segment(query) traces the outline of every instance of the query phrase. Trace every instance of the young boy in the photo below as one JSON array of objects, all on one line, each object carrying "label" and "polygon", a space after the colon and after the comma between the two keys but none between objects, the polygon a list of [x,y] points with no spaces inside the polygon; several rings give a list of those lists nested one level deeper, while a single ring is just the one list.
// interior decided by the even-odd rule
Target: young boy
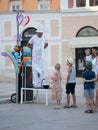
[{"label": "young boy", "polygon": [[83,73],[82,75],[84,83],[84,97],[86,97],[86,101],[87,111],[86,109],[85,113],[94,113],[95,109],[94,102],[93,104],[94,98],[94,89],[95,85],[94,87],[94,82],[96,79],[95,73],[96,72],[92,71],[92,62],[91,61],[87,61],[86,64],[86,69]]},{"label": "young boy", "polygon": [[[73,66],[74,62],[72,58],[68,58],[70,59],[67,59],[68,70],[66,71],[68,71],[66,85],[66,93],[67,103],[64,107],[64,108],[68,108],[72,107],[76,108],[77,107],[76,102],[75,90],[76,80],[75,81],[76,77],[76,72],[74,64]],[[72,95],[73,103],[70,107],[70,92]]]}]

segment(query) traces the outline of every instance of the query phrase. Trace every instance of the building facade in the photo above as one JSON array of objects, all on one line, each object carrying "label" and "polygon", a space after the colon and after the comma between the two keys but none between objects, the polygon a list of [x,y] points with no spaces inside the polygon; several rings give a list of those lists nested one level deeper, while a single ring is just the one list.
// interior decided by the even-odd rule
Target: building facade
[{"label": "building facade", "polygon": [[[45,34],[48,38],[49,43],[49,47],[45,50],[45,65],[46,75],[49,76],[53,70],[54,68],[55,63],[59,62],[62,66],[62,73],[65,77],[66,73],[66,59],[70,57],[74,58],[75,60],[76,67],[77,71],[77,77],[81,76],[82,67],[83,67],[82,61],[84,54],[85,47],[86,48],[90,48],[93,46],[98,46],[98,0],[0,0],[0,29],[1,27],[0,34],[0,52],[5,51],[9,48],[10,49],[14,49],[12,48],[16,45],[17,27],[16,20],[17,10],[22,11],[24,11],[25,14],[30,17],[30,22],[25,26],[20,26],[19,29],[19,33],[23,36],[27,33],[24,33],[30,29],[35,29],[41,24],[45,26],[47,31],[46,30]],[[0,55],[0,58],[2,62],[0,64],[0,77],[1,81],[4,77],[14,77],[15,75],[14,67],[13,66],[9,59],[5,58]],[[24,38],[22,42],[26,42],[28,41]]]},{"label": "building facade", "polygon": [[18,10],[22,10],[20,9],[27,11],[31,11],[46,10],[58,10],[60,7],[60,0],[0,0],[0,11],[9,11]]}]

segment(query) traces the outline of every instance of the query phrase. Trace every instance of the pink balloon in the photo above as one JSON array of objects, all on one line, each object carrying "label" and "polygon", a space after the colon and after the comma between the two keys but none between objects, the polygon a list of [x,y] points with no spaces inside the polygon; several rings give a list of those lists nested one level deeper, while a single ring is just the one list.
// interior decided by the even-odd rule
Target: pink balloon
[{"label": "pink balloon", "polygon": [[22,26],[26,26],[29,22],[30,21],[30,17],[25,15],[24,14],[24,18],[22,23],[21,24]]},{"label": "pink balloon", "polygon": [[25,26],[29,23],[30,19],[30,17],[29,16],[25,16],[26,22],[25,20],[25,25],[23,26]]}]

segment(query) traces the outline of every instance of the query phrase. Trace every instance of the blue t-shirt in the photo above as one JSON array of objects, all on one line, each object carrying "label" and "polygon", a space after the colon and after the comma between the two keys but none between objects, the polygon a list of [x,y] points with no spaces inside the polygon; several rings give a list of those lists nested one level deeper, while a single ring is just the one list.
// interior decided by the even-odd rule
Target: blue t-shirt
[{"label": "blue t-shirt", "polygon": [[[90,80],[94,78],[95,78],[95,72],[91,70],[87,70],[83,72],[82,77],[86,79],[86,80]],[[94,82],[84,82],[84,89],[94,89]]]}]

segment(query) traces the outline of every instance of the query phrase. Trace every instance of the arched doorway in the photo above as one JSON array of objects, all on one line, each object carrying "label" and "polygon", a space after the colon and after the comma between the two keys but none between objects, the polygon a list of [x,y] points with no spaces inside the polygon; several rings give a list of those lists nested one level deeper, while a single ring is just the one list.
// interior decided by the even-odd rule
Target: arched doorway
[{"label": "arched doorway", "polygon": [[[27,47],[27,44],[31,37],[34,37],[32,36],[36,34],[36,30],[38,29],[31,27],[26,29],[25,29],[22,34],[22,39],[21,43],[22,51],[22,58],[24,61],[24,63],[25,65],[32,64],[32,50],[31,49]],[[29,60],[30,61],[27,60],[28,58]],[[25,60],[26,60],[26,61],[25,62]]]},{"label": "arched doorway", "polygon": [[32,36],[36,34],[36,30],[38,29],[31,27],[26,29],[25,29],[22,34],[22,40],[21,45],[24,46],[25,46],[31,37],[34,37]]},{"label": "arched doorway", "polygon": [[[84,54],[86,48],[92,49],[91,48],[91,46],[89,45],[85,45],[87,46],[79,48],[77,47],[75,48],[76,60],[76,75],[77,77],[81,77],[83,68],[83,61],[85,56],[85,52]],[[98,30],[93,27],[89,26],[86,26],[82,28],[77,32],[76,37],[86,37],[84,38],[88,37],[86,38],[91,37],[93,38],[94,37],[98,37]],[[82,44],[81,42],[80,44]]]}]

